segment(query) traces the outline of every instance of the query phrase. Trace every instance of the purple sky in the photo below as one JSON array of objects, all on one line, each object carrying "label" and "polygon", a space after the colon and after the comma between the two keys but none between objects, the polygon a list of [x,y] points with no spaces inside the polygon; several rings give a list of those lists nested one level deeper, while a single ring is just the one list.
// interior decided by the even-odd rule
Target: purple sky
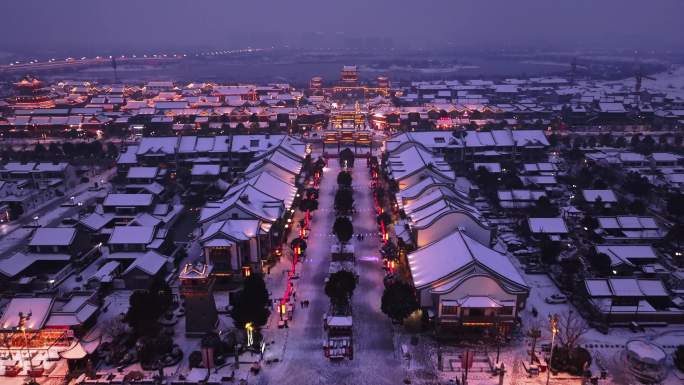
[{"label": "purple sky", "polygon": [[0,49],[24,44],[29,46],[95,48],[100,46],[132,49],[158,47],[240,47],[248,45],[264,45],[269,42],[299,45],[306,44],[308,33],[321,32],[327,35],[392,37],[396,45],[406,43],[416,47],[423,44],[440,45],[449,41],[466,46],[483,46],[489,48],[520,46],[563,48],[624,47],[684,48],[684,27],[681,18],[684,13],[684,1],[680,0],[338,0],[255,0],[251,1],[231,0],[1,0],[0,11],[2,15]]}]

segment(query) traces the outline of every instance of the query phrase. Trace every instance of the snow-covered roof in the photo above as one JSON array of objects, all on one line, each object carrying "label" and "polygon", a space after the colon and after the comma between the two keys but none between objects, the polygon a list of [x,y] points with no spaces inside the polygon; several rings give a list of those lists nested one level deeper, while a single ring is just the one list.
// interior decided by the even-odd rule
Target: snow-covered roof
[{"label": "snow-covered roof", "polygon": [[212,223],[206,230],[200,239],[200,241],[205,246],[211,246],[213,245],[208,243],[218,238],[226,237],[234,241],[241,241],[248,240],[257,236],[259,232],[260,222],[259,220],[247,219],[229,219],[231,220],[220,221]]},{"label": "snow-covered roof", "polygon": [[71,245],[76,235],[76,229],[68,227],[42,227],[36,229],[29,243],[30,246],[66,246]]},{"label": "snow-covered roof", "polygon": [[243,182],[229,190],[226,194],[223,199],[217,202],[209,202],[203,206],[200,212],[200,222],[205,222],[218,216],[233,207],[238,207],[243,211],[256,219],[260,219],[270,224],[279,218],[284,210],[283,201],[257,188],[246,182]]},{"label": "snow-covered roof", "polygon": [[506,255],[500,253],[476,241],[460,231],[455,232],[439,240],[429,244],[409,254],[408,259],[413,280],[415,287],[423,287],[448,276],[472,264],[476,263],[496,275],[521,285],[525,286],[525,281]]},{"label": "snow-covered roof", "polygon": [[597,201],[600,198],[602,202],[607,203],[613,203],[617,202],[617,198],[614,193],[612,189],[606,189],[596,190],[586,189],[581,191],[585,200],[585,201],[593,203]]},{"label": "snow-covered roof", "polygon": [[131,194],[113,193],[107,195],[103,203],[104,206],[123,207],[144,206],[148,206],[152,204],[153,198],[153,194]]},{"label": "snow-covered roof", "polygon": [[87,215],[78,221],[79,223],[94,231],[98,231],[104,227],[115,217],[114,213],[105,213],[101,214],[94,212]]},{"label": "snow-covered roof", "polygon": [[65,170],[70,165],[66,162],[55,163],[47,162],[41,162],[36,165],[35,169],[36,171],[45,172],[60,172]]},{"label": "snow-covered roof", "polygon": [[619,160],[623,162],[645,162],[647,158],[643,155],[638,153],[630,152],[620,152],[618,155]]},{"label": "snow-covered roof", "polygon": [[134,269],[138,269],[152,276],[156,275],[168,261],[168,258],[154,251],[149,251],[142,256],[135,259],[123,273],[125,275],[134,270]]},{"label": "snow-covered roof", "polygon": [[98,310],[98,306],[90,302],[91,297],[89,296],[76,295],[71,297],[69,300],[60,307],[58,307],[58,303],[56,303],[50,316],[44,326],[57,327],[75,327],[80,326],[87,322]]},{"label": "snow-covered roof", "polygon": [[229,153],[231,138],[228,136],[217,135],[219,136],[206,137],[190,136],[181,136],[178,151],[180,153]]},{"label": "snow-covered roof", "polygon": [[161,219],[148,213],[139,213],[129,222],[128,226],[138,226],[155,227],[159,225],[162,221]]},{"label": "snow-covered roof", "polygon": [[475,148],[488,147],[500,149],[510,148],[514,145],[520,147],[545,147],[549,146],[548,140],[542,130],[505,130],[479,131],[468,130],[464,133],[462,138],[447,134],[443,131],[435,131],[403,133],[396,135],[386,142],[387,150],[392,152],[406,142],[411,142],[418,143],[429,149],[445,147],[462,147]]},{"label": "snow-covered roof", "polygon": [[154,239],[155,228],[146,226],[115,226],[107,243],[111,245],[116,244],[148,244]]},{"label": "snow-covered roof", "polygon": [[220,172],[221,166],[217,164],[196,164],[192,166],[191,175],[196,176],[202,176],[207,175],[214,176],[218,176]]},{"label": "snow-covered roof", "polygon": [[292,174],[297,175],[300,173],[302,166],[301,160],[291,156],[291,155],[280,147],[275,149],[255,158],[245,171],[245,174],[253,174],[258,169],[262,169],[267,163],[275,165],[282,169],[286,170]]},{"label": "snow-covered roof", "polygon": [[148,179],[155,178],[158,173],[158,167],[131,167],[127,174],[127,178],[133,178]]},{"label": "snow-covered roof", "polygon": [[598,217],[597,219],[601,228],[608,229],[657,229],[659,228],[653,217],[649,217],[643,216],[639,217],[635,216],[618,216],[614,217]]},{"label": "snow-covered roof", "polygon": [[58,261],[66,263],[71,260],[71,256],[66,254],[60,254],[26,253],[14,253],[11,257],[0,260],[0,273],[6,277],[13,278],[17,276],[36,262],[43,261],[51,261],[53,262]]},{"label": "snow-covered roof", "polygon": [[2,169],[6,171],[17,172],[29,172],[33,170],[35,168],[36,164],[35,162],[29,162],[25,163],[17,162],[9,162],[2,166]]},{"label": "snow-covered roof", "polygon": [[533,175],[531,176],[527,176],[523,177],[523,181],[527,184],[539,185],[541,186],[556,185],[557,183],[555,176],[549,175]]},{"label": "snow-covered roof", "polygon": [[623,103],[614,103],[602,102],[600,103],[599,104],[599,108],[601,112],[614,113],[625,113],[626,111]]},{"label": "snow-covered roof", "polygon": [[660,279],[644,279],[625,277],[614,277],[612,278],[597,278],[585,280],[585,286],[590,297],[665,297],[669,295],[663,283]]},{"label": "snow-covered roof", "polygon": [[280,144],[280,142],[284,139],[285,135],[237,135],[233,137],[230,151],[238,153],[249,152],[257,152],[259,153],[270,149]]},{"label": "snow-covered roof", "polygon": [[400,152],[395,152],[390,155],[388,161],[388,165],[391,175],[394,180],[399,181],[407,177],[415,174],[419,171],[425,169],[431,170],[434,173],[448,179],[454,179],[455,175],[448,163],[443,158],[432,153],[421,146],[413,145]]},{"label": "snow-covered roof", "polygon": [[137,159],[136,155],[138,150],[138,146],[134,146],[129,146],[125,152],[121,152],[119,155],[117,159],[117,164],[137,164]]},{"label": "snow-covered roof", "polygon": [[553,172],[557,171],[557,167],[555,164],[546,162],[541,162],[543,163],[527,163],[523,165],[523,169],[527,172]]},{"label": "snow-covered roof", "polygon": [[500,201],[537,201],[541,196],[546,196],[546,192],[542,190],[498,190],[497,194]]},{"label": "snow-covered roof", "polygon": [[108,261],[95,272],[92,276],[87,279],[94,280],[100,282],[110,282],[114,278],[113,276],[116,270],[120,267],[120,263],[116,261]]},{"label": "snow-covered roof", "polygon": [[54,302],[54,298],[38,297],[16,297],[11,299],[8,305],[6,306],[0,319],[0,327],[4,330],[14,330],[19,326],[20,320],[19,313],[26,315],[31,315],[30,319],[26,321],[25,328],[33,330],[38,330],[42,329],[50,313]]},{"label": "snow-covered roof", "polygon": [[331,327],[352,327],[352,323],[353,321],[351,316],[331,316],[327,317],[327,325]]},{"label": "snow-covered roof", "polygon": [[682,157],[681,155],[670,153],[656,152],[651,154],[652,159],[657,162],[676,162],[681,161]]},{"label": "snow-covered roof", "polygon": [[612,265],[617,265],[623,263],[630,264],[634,262],[654,260],[657,259],[657,255],[650,245],[625,245],[621,244],[613,245],[604,244],[595,246],[596,252],[605,254],[610,257]]},{"label": "snow-covered roof", "polygon": [[290,208],[297,192],[297,187],[280,178],[272,173],[267,171],[251,178],[246,182],[255,188],[268,194],[269,195],[274,197],[283,202],[285,208],[288,209]]},{"label": "snow-covered roof", "polygon": [[560,217],[554,218],[528,218],[528,224],[531,232],[535,233],[552,234],[565,234],[569,232],[566,225],[564,219]]},{"label": "snow-covered roof", "polygon": [[588,279],[584,281],[588,293],[590,297],[604,297],[611,296],[612,292],[609,284],[606,279]]},{"label": "snow-covered roof", "polygon": [[174,154],[178,146],[179,138],[174,136],[172,137],[143,137],[138,145],[137,155],[142,155],[151,153]]}]

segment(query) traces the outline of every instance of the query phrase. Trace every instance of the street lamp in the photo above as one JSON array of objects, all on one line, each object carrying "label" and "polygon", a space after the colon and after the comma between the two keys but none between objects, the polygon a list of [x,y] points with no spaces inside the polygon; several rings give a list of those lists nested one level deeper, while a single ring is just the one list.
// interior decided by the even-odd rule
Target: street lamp
[{"label": "street lamp", "polygon": [[554,316],[549,315],[549,319],[552,335],[551,350],[547,370],[547,374],[546,385],[550,384],[549,383],[552,361],[555,339],[556,334],[559,332],[558,325],[559,318],[557,314],[552,315]]},{"label": "street lamp", "polygon": [[247,346],[250,347],[253,345],[253,332],[254,328],[251,322],[248,323],[244,325],[247,332]]},{"label": "street lamp", "polygon": [[31,319],[32,314],[30,311],[26,316],[23,312],[19,312],[18,315],[19,319],[18,324],[18,329],[22,331],[26,348],[28,354],[30,373],[33,374],[32,358],[30,354],[30,350],[28,338],[26,332],[26,322]]}]

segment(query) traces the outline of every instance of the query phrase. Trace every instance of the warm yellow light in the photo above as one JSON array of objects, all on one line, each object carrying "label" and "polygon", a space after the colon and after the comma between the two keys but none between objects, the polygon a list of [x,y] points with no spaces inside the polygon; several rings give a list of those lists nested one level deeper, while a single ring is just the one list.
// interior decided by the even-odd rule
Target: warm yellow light
[{"label": "warm yellow light", "polygon": [[253,332],[254,328],[251,322],[245,325],[245,328],[247,332],[247,344],[248,346],[252,346],[253,344]]}]

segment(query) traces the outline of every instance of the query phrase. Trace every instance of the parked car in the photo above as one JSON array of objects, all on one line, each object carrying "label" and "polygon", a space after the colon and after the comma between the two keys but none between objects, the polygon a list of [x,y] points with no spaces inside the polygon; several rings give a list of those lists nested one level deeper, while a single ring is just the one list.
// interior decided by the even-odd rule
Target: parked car
[{"label": "parked car", "polygon": [[62,218],[61,223],[62,225],[71,226],[73,226],[77,224],[78,223],[78,219],[72,217]]},{"label": "parked car", "polygon": [[645,328],[641,325],[636,322],[632,321],[629,325],[630,330],[634,333],[640,332],[644,332],[645,330]]},{"label": "parked car", "polygon": [[545,298],[545,302],[549,304],[559,304],[566,303],[568,299],[566,298],[568,297],[562,294],[554,294]]}]

